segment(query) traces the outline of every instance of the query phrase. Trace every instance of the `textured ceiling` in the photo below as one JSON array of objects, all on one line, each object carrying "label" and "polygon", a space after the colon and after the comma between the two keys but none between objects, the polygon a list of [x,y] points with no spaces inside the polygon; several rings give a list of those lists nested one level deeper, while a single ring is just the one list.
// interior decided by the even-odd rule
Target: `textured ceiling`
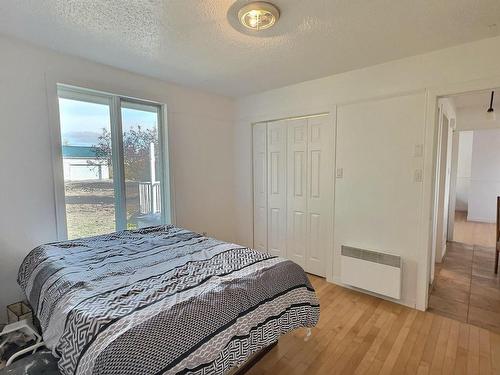
[{"label": "textured ceiling", "polygon": [[274,28],[255,35],[241,32],[232,27],[234,23],[233,12],[244,0],[219,0],[0,0],[0,33],[11,35],[65,53],[75,55],[135,72],[232,96],[240,96],[421,53],[500,34],[500,0],[277,0],[273,1],[281,10],[281,18]]}]

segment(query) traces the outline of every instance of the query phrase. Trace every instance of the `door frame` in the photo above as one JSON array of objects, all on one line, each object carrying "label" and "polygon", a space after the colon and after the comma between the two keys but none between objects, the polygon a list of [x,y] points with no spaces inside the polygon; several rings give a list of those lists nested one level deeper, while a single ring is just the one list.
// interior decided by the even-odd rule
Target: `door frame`
[{"label": "door frame", "polygon": [[447,241],[452,241],[454,236],[455,211],[456,207],[456,195],[458,164],[459,142],[460,131],[456,127],[456,119],[455,121],[452,135],[451,150],[451,166],[449,194],[448,211],[447,236]]},{"label": "door frame", "polygon": [[[250,139],[252,174],[251,172],[252,180],[252,211],[251,209],[252,215],[252,248],[255,246],[254,241],[255,236],[254,215],[254,208],[255,208],[253,184],[254,173],[253,162],[254,158],[253,149],[253,145],[254,141],[253,136],[254,132],[253,131],[254,126],[258,124],[266,124],[266,129],[268,123],[286,120],[294,120],[324,116],[329,116],[330,118],[332,129],[331,145],[332,155],[332,171],[333,181],[331,189],[332,203],[330,215],[331,215],[331,229],[329,239],[329,246],[331,251],[327,251],[326,258],[326,280],[329,282],[334,283],[333,272],[333,267],[334,251],[333,247],[334,241],[334,223],[335,201],[335,189],[336,151],[336,145],[337,119],[336,110],[337,106],[336,105],[324,110],[311,110],[308,115],[298,114],[295,111],[288,115],[284,113],[280,113],[275,116],[267,116],[272,119],[266,119],[266,116],[260,116],[257,120],[250,122],[250,131],[251,135]],[[308,111],[304,109],[303,113],[307,113]],[[267,240],[269,237],[267,234]]]},{"label": "door frame", "polygon": [[[433,246],[431,258],[433,259],[430,264],[431,269],[429,283],[432,284],[434,280],[435,262],[440,263],[446,252],[446,242],[448,238],[450,203],[451,170],[453,146],[453,134],[456,123],[456,113],[450,113],[445,107],[450,106],[441,99],[438,99],[438,122],[437,126],[438,138],[436,154],[436,181],[445,188],[443,189],[436,189],[434,198],[438,203],[436,229],[433,233],[433,244],[435,241],[435,246]],[[446,240],[444,235],[446,232]]]},{"label": "door frame", "polygon": [[[174,223],[175,214],[174,207],[173,185],[171,174],[167,117],[167,109],[165,104],[146,99],[140,99],[106,91],[88,88],[84,85],[73,82],[69,84],[58,80],[54,77],[45,75],[46,83],[49,129],[51,144],[52,174],[55,208],[56,235],[58,240],[67,240],[67,228],[65,194],[59,105],[59,90],[73,91],[76,99],[83,98],[87,95],[93,98],[101,98],[105,104],[109,104],[111,128],[113,144],[122,150],[121,127],[121,101],[156,106],[158,110],[158,126],[160,146],[160,182],[168,189],[161,189],[161,199],[165,204],[162,210],[162,221],[166,223]],[[115,209],[115,222],[116,230],[126,229],[126,216],[124,223],[123,218],[126,212],[121,209],[124,205],[125,195],[118,194],[115,198],[115,203],[120,202]],[[123,174],[123,155],[116,157],[116,153],[113,153],[113,162],[119,177]],[[124,191],[124,178],[114,179],[115,192]],[[122,186],[117,188],[117,183]]]},{"label": "door frame", "polygon": [[443,187],[439,185],[439,182],[436,177],[438,146],[440,139],[438,133],[439,128],[438,109],[438,100],[443,97],[471,92],[490,90],[500,87],[500,76],[492,76],[492,77],[429,88],[427,91],[427,102],[425,126],[424,178],[428,183],[424,183],[423,199],[424,205],[422,219],[422,228],[421,243],[418,244],[418,248],[428,250],[423,253],[426,267],[417,270],[417,280],[419,280],[417,287],[417,299],[416,307],[420,310],[426,310],[428,306],[429,286],[430,275],[432,267],[434,246],[436,245],[436,228],[438,212],[438,207],[436,197],[437,191]]}]

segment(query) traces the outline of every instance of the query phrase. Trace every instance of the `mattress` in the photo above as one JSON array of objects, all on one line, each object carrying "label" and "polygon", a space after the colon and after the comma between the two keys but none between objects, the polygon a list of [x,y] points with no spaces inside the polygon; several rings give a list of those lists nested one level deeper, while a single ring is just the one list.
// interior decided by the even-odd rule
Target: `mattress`
[{"label": "mattress", "polygon": [[224,242],[170,225],[164,225],[48,244],[33,249],[23,261],[18,274],[18,281],[39,321],[46,344],[59,359],[58,364],[61,374],[224,374],[242,363],[254,353],[276,342],[281,335],[300,327],[314,327],[319,319],[319,302],[306,274],[298,265],[290,261],[238,245]]}]

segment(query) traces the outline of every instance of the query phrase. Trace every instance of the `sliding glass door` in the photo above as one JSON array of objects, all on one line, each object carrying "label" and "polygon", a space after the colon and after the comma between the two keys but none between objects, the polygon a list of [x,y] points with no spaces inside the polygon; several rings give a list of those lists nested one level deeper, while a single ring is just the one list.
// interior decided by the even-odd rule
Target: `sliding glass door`
[{"label": "sliding glass door", "polygon": [[126,215],[128,228],[134,228],[160,224],[162,215],[161,182],[160,183],[161,169],[160,163],[161,157],[159,139],[159,107],[135,102],[121,100],[121,107],[122,137],[123,143],[123,163],[124,167]]},{"label": "sliding glass door", "polygon": [[66,232],[69,239],[91,236],[126,229],[132,229],[169,222],[169,189],[164,180],[168,180],[168,169],[165,134],[162,126],[161,105],[62,85],[58,87],[65,202],[65,220]]}]

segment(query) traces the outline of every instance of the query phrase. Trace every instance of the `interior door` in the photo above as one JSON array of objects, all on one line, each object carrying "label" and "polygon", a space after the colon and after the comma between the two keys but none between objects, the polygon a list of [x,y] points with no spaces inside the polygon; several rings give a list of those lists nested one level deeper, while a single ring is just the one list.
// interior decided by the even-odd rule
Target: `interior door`
[{"label": "interior door", "polygon": [[327,252],[331,250],[331,242],[333,227],[332,223],[333,211],[333,157],[332,153],[333,147],[333,129],[330,116],[320,116],[308,118],[307,182],[307,252],[305,268],[308,272],[321,276],[326,276],[326,268]]},{"label": "interior door", "polygon": [[253,126],[253,171],[254,205],[254,242],[253,247],[259,251],[268,252],[267,239],[267,123],[260,123]]},{"label": "interior door", "polygon": [[442,110],[442,124],[440,165],[439,190],[438,226],[437,232],[436,257],[435,261],[440,263],[446,251],[446,247],[448,224],[448,210],[450,187],[451,161],[451,144],[452,130],[450,126],[450,121],[446,115]]},{"label": "interior door", "polygon": [[307,238],[307,173],[308,123],[307,119],[300,119],[296,120],[289,120],[287,126],[287,135],[288,139],[287,150],[287,250],[287,257],[302,266],[306,268]]},{"label": "interior door", "polygon": [[286,144],[287,140],[286,133],[286,121],[268,122],[267,136],[268,152],[268,250],[270,254],[286,257],[286,157]]}]

